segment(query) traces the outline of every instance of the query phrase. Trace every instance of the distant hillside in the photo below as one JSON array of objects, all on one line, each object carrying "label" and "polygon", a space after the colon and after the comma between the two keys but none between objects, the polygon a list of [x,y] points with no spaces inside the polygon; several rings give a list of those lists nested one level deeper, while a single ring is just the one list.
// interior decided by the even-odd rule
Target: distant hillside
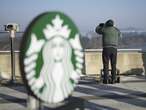
[{"label": "distant hillside", "polygon": [[[0,49],[1,51],[10,50],[10,38],[8,33],[0,33]],[[18,33],[17,32],[16,37],[14,41],[14,46],[15,50],[19,50],[21,39],[22,41],[22,37],[23,33]]]},{"label": "distant hillside", "polygon": [[[146,32],[138,33],[140,32],[127,32],[129,33],[125,33],[121,34],[123,35],[121,39],[119,41],[119,48],[139,48],[146,49]],[[102,48],[102,39],[101,35],[99,35],[93,32],[92,32],[88,33],[88,34],[81,37],[81,42],[83,46],[84,49],[98,49]],[[10,50],[10,41],[9,34],[7,33],[0,33],[0,50]],[[21,40],[22,40],[23,33],[17,33],[16,35],[17,37],[15,38],[15,42],[14,44],[15,50],[19,50]]]},{"label": "distant hillside", "polygon": [[[138,32],[127,32],[129,33],[125,32],[127,33],[122,33],[122,38],[119,39],[119,48],[142,48],[146,49],[146,32],[140,32],[142,33]],[[87,35],[82,37],[82,43],[84,48],[90,49],[92,48],[97,49],[102,48],[102,36],[97,34],[93,32],[92,34],[90,31],[90,36],[88,33]]]}]

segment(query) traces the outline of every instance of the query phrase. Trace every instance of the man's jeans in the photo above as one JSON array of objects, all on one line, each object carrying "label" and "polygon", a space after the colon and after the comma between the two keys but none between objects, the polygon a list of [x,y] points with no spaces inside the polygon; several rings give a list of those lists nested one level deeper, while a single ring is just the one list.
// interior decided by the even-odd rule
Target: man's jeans
[{"label": "man's jeans", "polygon": [[102,80],[107,81],[108,80],[109,70],[108,72],[109,68],[109,60],[111,63],[111,69],[112,81],[116,80],[116,70],[117,56],[117,49],[112,47],[106,47],[108,48],[103,48],[102,56],[103,64],[104,79]]}]

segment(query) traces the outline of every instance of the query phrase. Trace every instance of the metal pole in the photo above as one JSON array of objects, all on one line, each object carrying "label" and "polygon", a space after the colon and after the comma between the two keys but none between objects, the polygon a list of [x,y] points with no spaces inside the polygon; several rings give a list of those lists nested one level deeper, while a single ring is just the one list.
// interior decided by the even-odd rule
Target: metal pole
[{"label": "metal pole", "polygon": [[40,101],[33,96],[29,94],[28,93],[27,105],[27,109],[30,110],[42,110],[41,104]]},{"label": "metal pole", "polygon": [[10,33],[11,47],[11,81],[13,84],[16,80],[15,73],[15,58],[14,45],[15,31],[13,30],[11,30]]},{"label": "metal pole", "polygon": [[11,37],[10,40],[11,38],[11,74],[12,72],[11,80],[13,83],[16,79],[15,74],[15,58],[14,45],[14,38]]},{"label": "metal pole", "polygon": [[83,57],[84,62],[83,60],[83,70],[85,76],[86,74],[86,70],[85,57],[85,48],[83,51],[84,54]]}]

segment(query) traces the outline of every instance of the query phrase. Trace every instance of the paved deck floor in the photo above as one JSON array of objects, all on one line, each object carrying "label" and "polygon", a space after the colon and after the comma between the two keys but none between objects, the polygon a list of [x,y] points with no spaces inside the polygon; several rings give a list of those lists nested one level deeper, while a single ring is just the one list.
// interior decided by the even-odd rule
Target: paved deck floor
[{"label": "paved deck floor", "polygon": [[[63,105],[55,107],[42,107],[42,110],[146,110],[146,80],[144,77],[140,76],[121,76],[121,83],[117,84],[110,84],[104,85],[106,84],[97,83],[94,79],[90,78],[85,78],[85,79],[80,81],[80,82],[73,93],[72,98],[71,96],[65,105]],[[28,110],[27,105],[27,99],[28,97],[26,89],[23,85],[19,85],[15,86],[13,85],[9,86],[1,85],[0,88],[0,110]]]}]

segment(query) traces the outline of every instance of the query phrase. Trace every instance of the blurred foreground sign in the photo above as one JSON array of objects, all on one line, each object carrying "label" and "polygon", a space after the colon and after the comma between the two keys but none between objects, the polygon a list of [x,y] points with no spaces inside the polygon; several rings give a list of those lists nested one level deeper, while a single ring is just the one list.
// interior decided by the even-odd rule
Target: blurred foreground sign
[{"label": "blurred foreground sign", "polygon": [[23,42],[22,40],[21,47],[20,60],[22,73],[29,87],[33,93],[35,95],[43,101],[50,103],[57,103],[62,101],[66,98],[72,93],[75,86],[81,74],[81,72],[83,61],[83,55],[82,48],[80,42],[80,36],[79,32],[77,28],[70,18],[62,13],[58,12],[49,12],[41,15],[35,18],[28,27],[24,35]]}]

